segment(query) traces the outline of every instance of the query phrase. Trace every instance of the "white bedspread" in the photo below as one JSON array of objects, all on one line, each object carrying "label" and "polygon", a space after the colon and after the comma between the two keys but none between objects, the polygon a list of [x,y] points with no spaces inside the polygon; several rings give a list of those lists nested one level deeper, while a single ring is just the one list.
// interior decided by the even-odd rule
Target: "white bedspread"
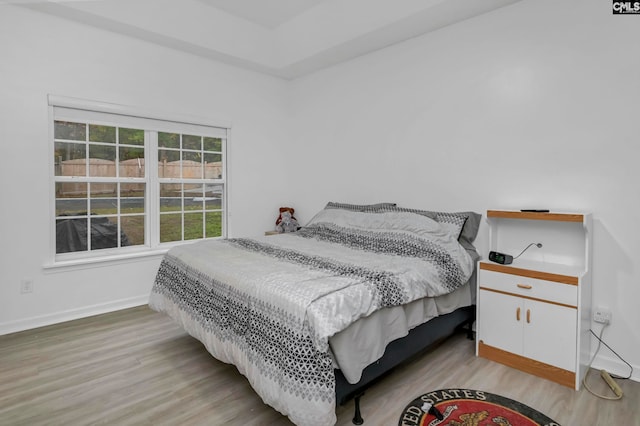
[{"label": "white bedspread", "polygon": [[431,297],[450,293],[467,281],[473,270],[473,262],[454,236],[432,219],[416,214],[401,212],[360,213],[338,210],[322,210],[301,232],[260,238],[205,241],[173,248],[165,256],[158,272],[149,303],[152,308],[167,313],[204,344],[209,352],[221,361],[234,364],[265,402],[289,417],[296,425],[330,425],[335,423],[335,380],[332,360],[328,350],[328,339],[360,318],[385,307],[402,305],[423,297]]}]

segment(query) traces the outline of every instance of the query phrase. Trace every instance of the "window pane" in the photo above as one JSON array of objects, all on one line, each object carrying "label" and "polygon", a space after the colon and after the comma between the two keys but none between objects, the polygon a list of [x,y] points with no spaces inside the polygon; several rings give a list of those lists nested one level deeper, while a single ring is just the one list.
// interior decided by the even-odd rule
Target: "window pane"
[{"label": "window pane", "polygon": [[144,148],[119,147],[119,177],[144,177],[144,157],[145,153]]},{"label": "window pane", "polygon": [[116,127],[89,124],[89,141],[93,142],[114,143],[116,142]]},{"label": "window pane", "polygon": [[55,174],[57,176],[86,176],[86,146],[83,144],[75,143],[55,142],[54,154]]},{"label": "window pane", "polygon": [[119,128],[119,144],[138,145],[144,145],[144,130],[123,128]]},{"label": "window pane", "polygon": [[[123,246],[128,245],[134,246],[135,245],[145,245],[145,221],[143,215],[136,215],[134,216],[125,216],[121,217],[121,221]],[[125,235],[127,244],[124,243]]]},{"label": "window pane", "polygon": [[222,140],[219,138],[204,137],[203,143],[204,149],[204,151],[210,151],[221,152],[222,150]]},{"label": "window pane", "polygon": [[114,162],[116,157],[116,148],[112,146],[101,145],[97,145],[91,144],[89,147],[89,155],[90,159],[99,159],[106,160]]},{"label": "window pane", "polygon": [[64,139],[71,140],[86,141],[86,124],[82,123],[78,123],[62,121],[54,121],[54,139]]},{"label": "window pane", "polygon": [[220,179],[222,176],[222,159],[220,154],[216,154],[204,153],[204,171],[205,175],[204,178],[211,179]]},{"label": "window pane", "polygon": [[180,149],[180,136],[179,134],[159,132],[158,135],[158,146],[161,147],[176,148]]},{"label": "window pane", "polygon": [[114,146],[96,145],[89,145],[89,176],[108,177],[115,177],[115,165],[116,149]]},{"label": "window pane", "polygon": [[182,138],[182,148],[184,149],[195,150],[200,151],[202,148],[202,137],[198,136],[188,135],[183,135]]},{"label": "window pane", "polygon": [[182,173],[182,178],[195,178],[199,179],[202,178],[202,157],[200,152],[190,152],[186,151],[183,152]]},{"label": "window pane", "polygon": [[177,211],[182,211],[182,184],[160,184],[160,212]]},{"label": "window pane", "polygon": [[62,219],[56,220],[56,253],[64,253],[82,251],[86,251],[88,246],[87,241],[87,218],[81,219]]},{"label": "window pane", "polygon": [[56,217],[61,216],[73,216],[86,215],[88,210],[87,199],[87,183],[65,182],[59,182],[55,184],[56,192]]},{"label": "window pane", "polygon": [[223,189],[222,185],[206,185],[205,190],[205,198],[204,196],[206,210],[217,210],[222,208],[223,194]]},{"label": "window pane", "polygon": [[160,214],[160,242],[182,241],[182,213],[176,214]]},{"label": "window pane", "polygon": [[192,210],[202,210],[203,208],[204,195],[203,194],[203,184],[184,184],[184,211]]},{"label": "window pane", "polygon": [[173,178],[180,177],[180,151],[159,150],[158,156],[159,160],[158,168],[158,177],[163,178]]},{"label": "window pane", "polygon": [[113,183],[90,183],[90,208],[91,214],[96,215],[117,214],[117,184]]},{"label": "window pane", "polygon": [[91,229],[91,250],[96,250],[101,249],[118,247],[118,235],[117,216],[112,216],[110,217],[90,217]]},{"label": "window pane", "polygon": [[121,237],[123,241],[123,247],[125,236],[127,245],[145,245],[145,183],[122,183],[120,186],[120,213],[127,216],[121,216]]},{"label": "window pane", "polygon": [[205,238],[217,237],[222,236],[222,212],[218,211],[219,212],[206,212],[205,215],[206,224],[205,222],[206,231]]},{"label": "window pane", "polygon": [[184,239],[187,240],[195,239],[199,239],[203,238],[203,213],[199,212],[200,213],[184,213]]},{"label": "window pane", "polygon": [[145,183],[122,183],[120,186],[120,210],[121,214],[145,213]]}]

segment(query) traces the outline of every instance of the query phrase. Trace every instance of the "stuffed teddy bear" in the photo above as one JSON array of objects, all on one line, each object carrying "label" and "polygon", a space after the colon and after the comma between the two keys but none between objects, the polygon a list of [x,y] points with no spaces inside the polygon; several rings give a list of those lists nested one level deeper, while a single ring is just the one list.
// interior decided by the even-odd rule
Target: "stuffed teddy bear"
[{"label": "stuffed teddy bear", "polygon": [[280,214],[276,222],[276,231],[281,233],[288,232],[294,232],[300,228],[296,219],[293,215],[294,209],[290,207],[281,207],[279,210]]}]

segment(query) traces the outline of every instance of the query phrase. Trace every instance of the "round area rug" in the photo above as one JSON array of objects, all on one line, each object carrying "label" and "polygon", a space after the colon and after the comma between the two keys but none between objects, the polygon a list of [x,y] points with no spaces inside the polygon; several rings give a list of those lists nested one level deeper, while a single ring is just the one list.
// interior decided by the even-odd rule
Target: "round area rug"
[{"label": "round area rug", "polygon": [[535,426],[559,426],[559,424],[536,410],[523,404],[505,397],[482,391],[463,389],[445,389],[426,393],[415,399],[403,410],[398,423],[399,426]]}]

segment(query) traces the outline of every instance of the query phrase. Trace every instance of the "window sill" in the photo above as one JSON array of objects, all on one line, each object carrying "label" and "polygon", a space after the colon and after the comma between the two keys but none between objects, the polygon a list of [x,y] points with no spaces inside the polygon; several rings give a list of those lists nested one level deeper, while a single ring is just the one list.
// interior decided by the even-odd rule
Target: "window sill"
[{"label": "window sill", "polygon": [[114,254],[102,256],[80,258],[64,260],[59,260],[44,264],[42,269],[47,273],[57,273],[75,270],[94,268],[126,263],[136,262],[141,259],[161,257],[172,247],[166,247],[159,249],[142,251],[123,254]]}]

